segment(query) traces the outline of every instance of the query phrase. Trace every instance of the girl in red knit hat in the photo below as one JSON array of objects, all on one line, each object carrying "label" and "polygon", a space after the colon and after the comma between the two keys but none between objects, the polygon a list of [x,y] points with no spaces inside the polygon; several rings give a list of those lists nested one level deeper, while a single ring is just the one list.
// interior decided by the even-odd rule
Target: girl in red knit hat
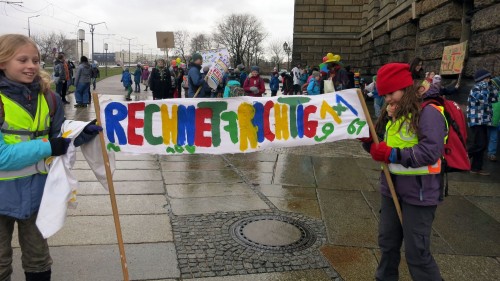
[{"label": "girl in red knit hat", "polygon": [[377,123],[377,131],[384,139],[377,145],[369,140],[364,140],[364,147],[372,156],[375,161],[387,162],[395,187],[396,193],[401,204],[403,223],[400,223],[385,177],[381,176],[381,204],[378,242],[381,252],[381,259],[376,274],[376,280],[399,280],[398,268],[401,257],[400,251],[403,241],[405,246],[405,255],[409,270],[413,280],[442,281],[438,266],[430,252],[430,237],[436,209],[441,200],[441,158],[447,134],[447,127],[443,113],[443,109],[433,105],[428,105],[422,109],[408,64],[391,63],[381,67],[377,74],[377,86],[378,94],[385,99],[386,106],[382,111]]}]

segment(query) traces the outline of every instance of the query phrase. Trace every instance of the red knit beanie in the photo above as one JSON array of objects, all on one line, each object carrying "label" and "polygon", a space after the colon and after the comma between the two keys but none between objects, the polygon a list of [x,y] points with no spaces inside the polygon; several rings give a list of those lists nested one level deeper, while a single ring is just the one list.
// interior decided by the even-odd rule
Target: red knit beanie
[{"label": "red knit beanie", "polygon": [[409,86],[413,85],[413,81],[411,73],[409,69],[411,67],[407,64],[403,63],[390,63],[383,66],[378,70],[377,75],[377,80],[376,85],[378,92],[379,96],[383,96],[405,88]]}]

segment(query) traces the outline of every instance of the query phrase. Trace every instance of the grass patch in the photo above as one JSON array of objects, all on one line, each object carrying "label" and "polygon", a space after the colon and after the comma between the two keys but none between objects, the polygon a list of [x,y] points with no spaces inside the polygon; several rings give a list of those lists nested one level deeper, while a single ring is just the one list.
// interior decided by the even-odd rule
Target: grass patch
[{"label": "grass patch", "polygon": [[[100,72],[100,76],[101,77],[97,78],[97,81],[103,80],[103,79],[117,75],[121,75],[123,71],[121,67],[117,67],[109,68],[108,66],[107,74],[107,76],[105,68],[99,68]],[[75,86],[71,85],[68,90],[68,92],[74,92],[75,90]],[[52,75],[53,69],[44,69],[45,71],[51,75]],[[51,88],[52,91],[55,91],[55,84],[52,83]],[[76,76],[76,70],[75,68],[74,73]]]}]

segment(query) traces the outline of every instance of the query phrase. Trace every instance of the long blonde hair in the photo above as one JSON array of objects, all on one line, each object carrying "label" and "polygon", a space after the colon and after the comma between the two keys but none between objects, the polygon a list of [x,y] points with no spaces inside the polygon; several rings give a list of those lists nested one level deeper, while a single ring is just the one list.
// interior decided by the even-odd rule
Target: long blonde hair
[{"label": "long blonde hair", "polygon": [[[36,43],[31,39],[25,35],[17,34],[6,34],[1,36],[0,37],[0,63],[6,63],[12,59],[15,55],[17,50],[22,46],[27,45],[31,45],[38,50]],[[50,90],[51,79],[49,74],[43,70],[39,68],[36,76],[34,81],[38,80],[40,84],[41,89],[44,93],[48,93]],[[41,60],[40,52],[38,51],[38,55]],[[1,69],[0,72],[4,72]]]}]

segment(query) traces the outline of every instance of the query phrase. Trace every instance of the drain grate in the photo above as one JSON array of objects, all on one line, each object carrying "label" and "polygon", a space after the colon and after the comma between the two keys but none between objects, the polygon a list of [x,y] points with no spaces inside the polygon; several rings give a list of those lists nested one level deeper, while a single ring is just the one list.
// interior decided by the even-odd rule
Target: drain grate
[{"label": "drain grate", "polygon": [[308,248],[316,242],[316,236],[309,226],[302,222],[289,217],[274,215],[263,215],[259,216],[248,217],[237,221],[231,226],[230,231],[233,238],[241,245],[255,249],[271,252],[291,252],[300,251]]}]

